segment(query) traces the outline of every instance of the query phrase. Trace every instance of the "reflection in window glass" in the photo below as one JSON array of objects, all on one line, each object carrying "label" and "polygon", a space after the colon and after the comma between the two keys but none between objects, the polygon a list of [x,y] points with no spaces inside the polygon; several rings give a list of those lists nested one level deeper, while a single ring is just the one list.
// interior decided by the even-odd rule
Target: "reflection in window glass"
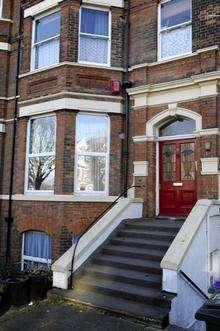
[{"label": "reflection in window glass", "polygon": [[91,192],[95,192],[106,193],[107,188],[106,184],[108,161],[108,119],[106,116],[90,115],[78,115],[77,120],[77,131],[76,138],[77,144],[76,148],[77,152],[77,177],[75,189],[79,192]]},{"label": "reflection in window glass", "polygon": [[30,125],[29,139],[28,168],[28,178],[27,189],[30,191],[50,191],[54,189],[55,156],[55,116],[42,117],[35,119],[31,120]]},{"label": "reflection in window glass", "polygon": [[191,1],[189,0],[173,0],[168,2],[161,4],[161,26],[162,28],[166,28],[174,26],[183,23],[187,22],[191,20]]},{"label": "reflection in window glass", "polygon": [[162,126],[159,130],[159,136],[163,137],[164,136],[171,136],[187,134],[191,134],[195,131],[196,127],[195,125],[195,121],[191,119],[179,118],[173,121],[169,122]]}]

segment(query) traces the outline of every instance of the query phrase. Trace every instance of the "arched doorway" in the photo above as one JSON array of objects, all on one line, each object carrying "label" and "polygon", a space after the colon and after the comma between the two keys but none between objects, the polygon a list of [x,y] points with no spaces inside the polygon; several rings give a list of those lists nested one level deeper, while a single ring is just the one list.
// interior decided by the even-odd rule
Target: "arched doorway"
[{"label": "arched doorway", "polygon": [[196,171],[195,140],[192,136],[196,129],[196,122],[192,119],[183,117],[178,115],[167,121],[158,128],[159,134],[159,198],[160,214],[166,216],[187,216],[197,201],[196,182]]}]

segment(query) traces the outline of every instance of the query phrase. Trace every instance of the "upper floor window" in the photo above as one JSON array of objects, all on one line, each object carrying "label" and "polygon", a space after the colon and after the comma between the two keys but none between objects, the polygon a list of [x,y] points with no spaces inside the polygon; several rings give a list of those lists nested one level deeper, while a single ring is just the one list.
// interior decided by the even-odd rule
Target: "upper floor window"
[{"label": "upper floor window", "polygon": [[26,269],[30,268],[35,267],[42,269],[47,269],[51,263],[52,253],[52,237],[47,234],[43,232],[37,231],[28,231],[23,234],[22,257],[22,269]]},{"label": "upper floor window", "polygon": [[56,12],[38,19],[34,21],[33,36],[33,42],[32,63],[32,70],[37,69],[58,63],[59,63],[60,49],[60,12]]},{"label": "upper floor window", "polygon": [[47,192],[55,190],[54,189],[55,157],[55,143],[56,139],[55,128],[56,121],[55,116],[48,116],[46,117],[42,117],[31,119],[29,123],[28,134],[27,158],[26,175],[26,191],[30,192],[43,191]]},{"label": "upper floor window", "polygon": [[109,11],[103,10],[98,10],[89,8],[81,7],[80,24],[79,49],[79,62],[94,63],[104,65],[110,65],[110,15]]},{"label": "upper floor window", "polygon": [[103,115],[95,115],[81,114],[77,116],[76,137],[76,166],[75,189],[76,192],[85,193],[103,193],[107,194],[108,171],[109,157],[109,124],[108,117]]},{"label": "upper floor window", "polygon": [[180,55],[186,54],[192,52],[192,19],[191,0],[165,0],[159,5],[158,30],[158,59],[171,58]]}]

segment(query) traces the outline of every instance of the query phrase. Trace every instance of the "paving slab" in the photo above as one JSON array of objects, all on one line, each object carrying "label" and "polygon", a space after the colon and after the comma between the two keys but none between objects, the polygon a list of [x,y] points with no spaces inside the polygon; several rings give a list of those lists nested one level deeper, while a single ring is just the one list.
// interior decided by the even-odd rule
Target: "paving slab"
[{"label": "paving slab", "polygon": [[[44,302],[37,305],[25,307],[26,308],[11,310],[0,317],[0,330],[3,331],[68,331],[72,330],[77,331],[125,331],[151,331],[155,330],[144,325],[135,323],[133,321],[124,319],[101,312],[93,309],[87,309],[73,306],[66,303],[53,303]],[[168,331],[179,331],[182,329],[169,327]]]}]

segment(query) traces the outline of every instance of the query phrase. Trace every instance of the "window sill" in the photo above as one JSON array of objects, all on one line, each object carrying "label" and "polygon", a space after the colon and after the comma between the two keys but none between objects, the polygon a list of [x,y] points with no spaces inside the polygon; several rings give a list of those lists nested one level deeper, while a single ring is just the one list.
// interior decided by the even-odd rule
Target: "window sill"
[{"label": "window sill", "polygon": [[[25,194],[16,194],[12,196],[12,200],[17,201],[28,201],[57,202],[108,202],[114,202],[117,197],[117,196],[96,195],[78,195],[74,194],[70,195],[57,195],[51,194],[27,193]],[[5,195],[0,197],[3,200],[8,200],[9,196]]]}]

